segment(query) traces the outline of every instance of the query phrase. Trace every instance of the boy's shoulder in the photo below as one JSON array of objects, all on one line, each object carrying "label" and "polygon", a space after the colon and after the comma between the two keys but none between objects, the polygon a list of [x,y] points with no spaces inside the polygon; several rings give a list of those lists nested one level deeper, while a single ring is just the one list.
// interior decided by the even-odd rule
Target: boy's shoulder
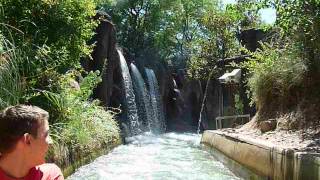
[{"label": "boy's shoulder", "polygon": [[[31,169],[26,177],[22,178],[24,180],[64,180],[64,178],[60,168],[57,165],[49,163],[47,163],[35,167]],[[0,169],[0,180],[15,180],[15,179],[8,176]]]},{"label": "boy's shoulder", "polygon": [[41,180],[62,180],[64,179],[63,176],[61,169],[55,164],[51,163],[44,163],[46,164],[42,164],[35,167],[34,170],[35,174],[40,173],[41,173],[42,177]]},{"label": "boy's shoulder", "polygon": [[61,172],[60,168],[55,164],[53,163],[46,163],[36,166],[36,169],[45,170],[49,170],[53,169],[58,170]]}]

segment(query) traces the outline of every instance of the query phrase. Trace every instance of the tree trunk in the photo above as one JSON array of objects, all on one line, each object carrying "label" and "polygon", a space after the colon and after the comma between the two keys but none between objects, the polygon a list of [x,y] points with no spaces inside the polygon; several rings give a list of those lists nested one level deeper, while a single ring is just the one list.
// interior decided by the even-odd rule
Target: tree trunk
[{"label": "tree trunk", "polygon": [[201,133],[200,132],[200,128],[202,120],[202,114],[204,109],[205,103],[207,96],[208,89],[212,75],[213,75],[214,69],[210,72],[208,79],[207,80],[207,81],[204,94],[203,97],[202,103],[201,106],[200,114],[198,124],[197,134]]}]

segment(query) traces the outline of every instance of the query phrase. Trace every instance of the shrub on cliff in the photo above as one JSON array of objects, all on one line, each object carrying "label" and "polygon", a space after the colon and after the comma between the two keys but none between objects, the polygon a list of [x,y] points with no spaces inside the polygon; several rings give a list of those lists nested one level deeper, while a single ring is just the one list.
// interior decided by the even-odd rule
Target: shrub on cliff
[{"label": "shrub on cliff", "polygon": [[272,46],[269,44],[263,44],[261,49],[254,53],[251,53],[252,57],[249,61],[243,63],[244,67],[248,69],[250,76],[248,80],[248,85],[252,95],[252,103],[255,103],[260,112],[266,115],[273,115],[283,111],[289,110],[292,107],[297,103],[297,94],[303,86],[305,75],[307,71],[307,67],[304,61],[299,57],[297,52],[293,47],[288,44],[286,47]]},{"label": "shrub on cliff", "polygon": [[288,129],[297,129],[309,127],[320,130],[320,123],[319,119],[320,113],[320,95],[319,91],[320,81],[320,48],[319,44],[320,30],[320,21],[318,17],[320,10],[320,1],[306,1],[299,0],[295,1],[275,1],[273,4],[277,11],[277,20],[276,25],[278,32],[277,38],[274,38],[273,45],[264,45],[261,50],[252,54],[253,58],[244,65],[249,69],[250,76],[248,82],[252,95],[252,100],[257,104],[258,110],[258,115],[255,119],[260,121],[270,118],[278,118],[278,127],[282,126]]}]

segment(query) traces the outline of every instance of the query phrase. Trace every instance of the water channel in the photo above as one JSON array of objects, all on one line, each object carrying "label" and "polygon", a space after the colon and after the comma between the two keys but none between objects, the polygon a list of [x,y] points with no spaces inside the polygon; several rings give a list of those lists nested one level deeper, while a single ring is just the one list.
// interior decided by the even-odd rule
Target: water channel
[{"label": "water channel", "polygon": [[150,133],[143,133],[145,134],[127,138],[128,144],[119,146],[108,154],[100,157],[91,163],[80,168],[72,175],[67,180],[118,180],[122,179],[129,180],[146,180],[180,179],[183,180],[224,180],[242,179],[237,176],[222,163],[210,152],[200,145],[201,136],[196,134],[186,133],[181,134],[173,133],[168,133],[160,135],[154,135]]}]

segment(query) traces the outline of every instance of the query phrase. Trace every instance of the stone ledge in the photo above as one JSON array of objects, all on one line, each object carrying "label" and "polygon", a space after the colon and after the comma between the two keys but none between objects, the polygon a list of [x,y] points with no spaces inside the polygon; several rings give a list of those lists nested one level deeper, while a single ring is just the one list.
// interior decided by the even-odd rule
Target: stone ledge
[{"label": "stone ledge", "polygon": [[208,145],[218,150],[230,158],[250,169],[261,176],[265,176],[271,179],[282,180],[292,179],[295,180],[305,179],[312,180],[320,180],[320,154],[318,153],[295,152],[293,149],[276,146],[269,142],[250,138],[246,138],[217,131],[208,130],[203,133],[201,143]]}]

